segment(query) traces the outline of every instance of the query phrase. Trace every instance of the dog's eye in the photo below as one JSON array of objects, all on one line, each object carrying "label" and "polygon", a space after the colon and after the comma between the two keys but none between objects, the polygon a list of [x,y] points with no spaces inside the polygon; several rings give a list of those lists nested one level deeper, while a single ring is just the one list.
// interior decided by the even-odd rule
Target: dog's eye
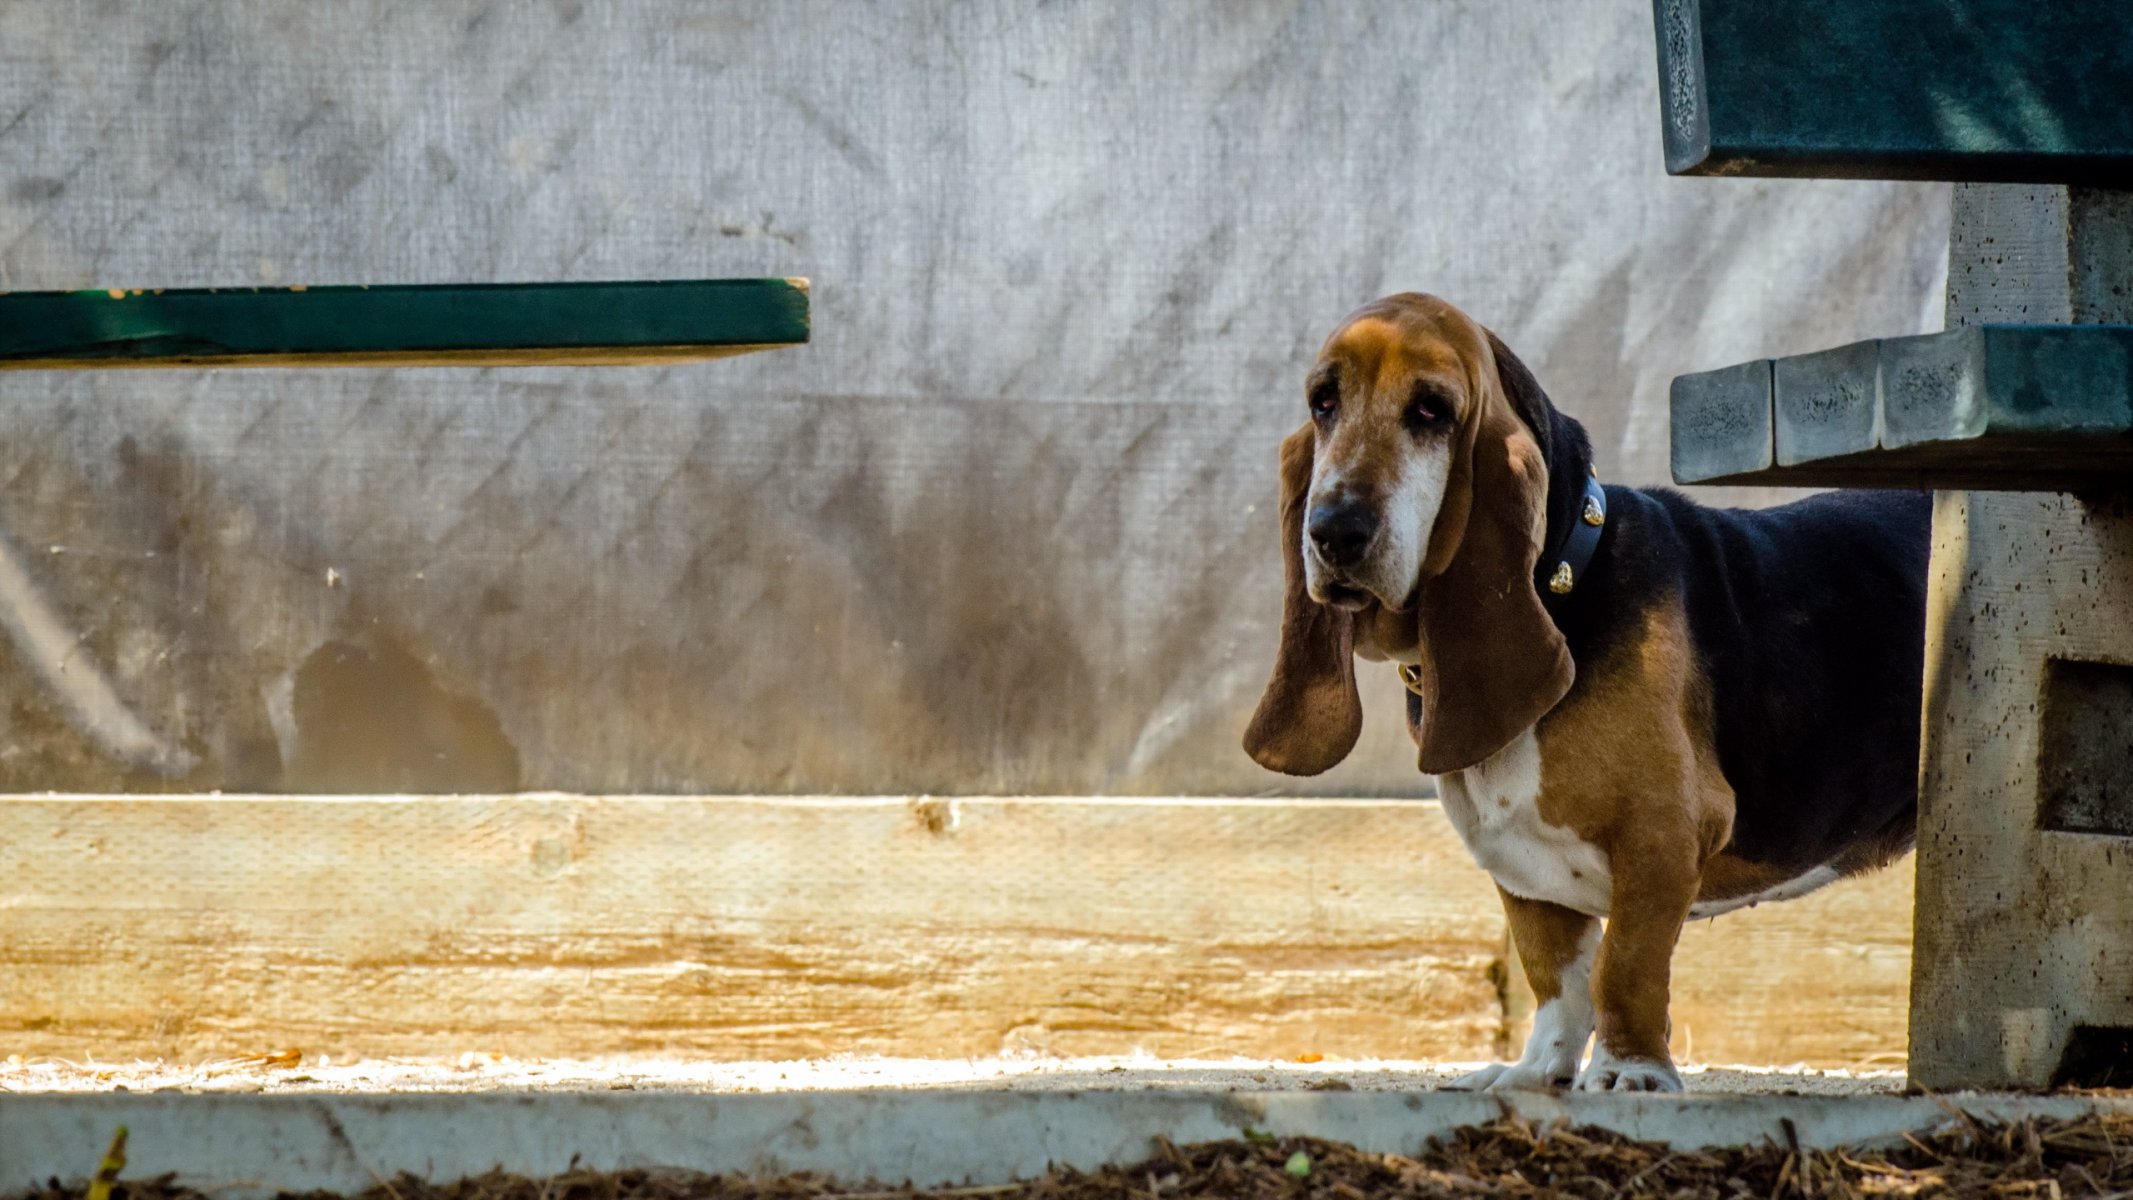
[{"label": "dog's eye", "polygon": [[1440,390],[1430,385],[1420,385],[1415,389],[1404,415],[1405,423],[1417,433],[1440,427],[1450,422],[1453,410],[1451,399]]},{"label": "dog's eye", "polygon": [[1321,384],[1313,388],[1308,395],[1308,405],[1314,419],[1323,421],[1332,417],[1339,409],[1339,391],[1337,386],[1329,382]]}]

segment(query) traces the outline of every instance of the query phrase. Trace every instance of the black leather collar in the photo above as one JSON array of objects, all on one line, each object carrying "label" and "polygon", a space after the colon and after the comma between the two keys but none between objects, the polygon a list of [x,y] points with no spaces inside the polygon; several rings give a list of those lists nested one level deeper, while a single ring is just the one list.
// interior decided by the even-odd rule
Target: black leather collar
[{"label": "black leather collar", "polygon": [[1567,523],[1567,527],[1550,539],[1550,544],[1536,564],[1536,585],[1544,605],[1552,610],[1571,593],[1590,565],[1604,530],[1606,518],[1606,499],[1604,490],[1594,477],[1588,476],[1578,511]]},{"label": "black leather collar", "polygon": [[[1607,513],[1605,492],[1595,477],[1588,474],[1577,511],[1570,516],[1563,531],[1550,536],[1548,549],[1536,563],[1536,587],[1545,609],[1555,618],[1591,563],[1604,531]],[[1408,690],[1418,696],[1425,694],[1419,666],[1403,662],[1398,668],[1399,677]]]}]

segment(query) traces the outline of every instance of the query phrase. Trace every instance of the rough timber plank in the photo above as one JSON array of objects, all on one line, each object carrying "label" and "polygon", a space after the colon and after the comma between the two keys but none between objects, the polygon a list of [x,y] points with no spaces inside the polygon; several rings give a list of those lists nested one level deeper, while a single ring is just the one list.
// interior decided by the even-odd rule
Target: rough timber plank
[{"label": "rough timber plank", "polygon": [[[1672,1051],[1680,1062],[1764,1065],[1806,1064],[1821,1068],[1888,1069],[1901,1065],[1905,1052],[1913,918],[1911,861],[1907,859],[1892,868],[1825,888],[1796,901],[1758,906],[1686,926],[1674,955],[1671,985]],[[1506,993],[1508,1045],[1522,1046],[1534,1009],[1530,992],[1515,972]]]},{"label": "rough timber plank", "polygon": [[809,285],[800,278],[461,285],[410,285],[0,293],[0,369],[241,366],[628,365],[714,358],[809,340]]},{"label": "rough timber plank", "polygon": [[1689,925],[1675,954],[1672,1047],[1686,1061],[1772,1065],[1807,1063],[1818,1066],[1892,1069],[1902,1066],[1907,1036],[1906,1002],[1911,968],[1913,865],[1909,857],[1887,869],[1829,886],[1798,900],[1764,905]]},{"label": "rough timber plank", "polygon": [[[295,1045],[315,1054],[569,1055],[664,1052],[733,1059],[859,1052],[948,1057],[1018,1050],[1206,1056],[1486,1059],[1514,1044],[1499,991],[1505,935],[1495,894],[1431,803],[1412,802],[690,799],[528,796],[473,798],[23,798],[0,801],[0,1052],[31,1056],[209,1059]],[[1844,1066],[1886,1060],[1903,1049],[1909,872],[1899,870],[1690,927],[1675,972],[1676,1047],[1706,1061]]]},{"label": "rough timber plank", "polygon": [[1494,891],[1465,858],[1433,805],[1413,802],[1108,802],[524,797],[20,799],[0,801],[0,1046],[32,1056],[223,1055],[286,1045],[335,1054],[496,1052],[530,1056],[659,1051],[723,1058],[803,1057],[854,1051],[949,1057],[1002,1052],[1486,1057],[1502,1031],[1492,967],[1504,934]]},{"label": "rough timber plank", "polygon": [[2121,184],[2133,174],[2133,128],[2123,119],[2133,75],[2133,39],[2126,36],[2123,7],[2110,3],[2041,4],[2030,0],[1804,0],[1655,0],[1663,133],[1668,171],[1676,174],[1793,176]]}]

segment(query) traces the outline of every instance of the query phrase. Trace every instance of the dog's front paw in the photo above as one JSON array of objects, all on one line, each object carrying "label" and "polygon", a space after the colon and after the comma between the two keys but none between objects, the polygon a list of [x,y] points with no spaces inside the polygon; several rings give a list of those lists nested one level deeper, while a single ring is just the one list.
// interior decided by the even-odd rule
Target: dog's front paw
[{"label": "dog's front paw", "polygon": [[1581,1091],[1657,1092],[1679,1093],[1685,1089],[1682,1080],[1672,1063],[1665,1058],[1618,1057],[1608,1052],[1604,1046],[1597,1046],[1590,1063],[1579,1077],[1576,1086]]},{"label": "dog's front paw", "polygon": [[1574,1066],[1553,1066],[1522,1061],[1510,1064],[1491,1064],[1445,1085],[1449,1090],[1470,1091],[1492,1091],[1508,1089],[1559,1090],[1571,1086],[1574,1076]]}]

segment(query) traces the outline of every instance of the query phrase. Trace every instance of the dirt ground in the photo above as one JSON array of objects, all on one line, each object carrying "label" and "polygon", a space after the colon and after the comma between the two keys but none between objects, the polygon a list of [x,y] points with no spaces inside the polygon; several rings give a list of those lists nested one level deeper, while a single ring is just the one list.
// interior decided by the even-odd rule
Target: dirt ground
[{"label": "dirt ground", "polygon": [[[845,1184],[810,1175],[746,1178],[645,1171],[575,1171],[543,1180],[496,1173],[440,1185],[409,1177],[380,1181],[359,1200],[883,1200],[995,1197],[1034,1200],[1198,1200],[1203,1197],[1302,1200],[1467,1197],[1540,1198],[1682,1197],[1697,1200],[1849,1200],[1883,1196],[2061,1200],[2118,1200],[2133,1195],[2133,1115],[2121,1113],[1991,1127],[1965,1118],[1887,1149],[1816,1151],[1776,1143],[1679,1152],[1600,1131],[1540,1128],[1511,1117],[1430,1143],[1414,1156],[1366,1153],[1334,1142],[1262,1135],[1179,1147],[1159,1138],[1149,1159],[1086,1172],[1058,1169],[1027,1183],[932,1190]],[[165,1180],[117,1181],[93,1200],[191,1200],[199,1194]],[[96,1187],[55,1184],[23,1200],[79,1200]]]},{"label": "dirt ground", "polygon": [[[0,1090],[17,1092],[164,1091],[308,1093],[639,1090],[675,1090],[720,1093],[913,1088],[1003,1089],[1021,1091],[1174,1089],[1247,1091],[1325,1089],[1393,1091],[1437,1089],[1477,1065],[1380,1061],[1181,1061],[1146,1058],[1054,1058],[1037,1056],[950,1060],[845,1057],[793,1062],[696,1062],[673,1059],[518,1060],[474,1051],[449,1059],[379,1059],[341,1062],[292,1050],[198,1064],[91,1062],[12,1058],[0,1063]],[[1870,1094],[1902,1091],[1902,1073],[1694,1066],[1683,1070],[1689,1090],[1706,1093]]]}]

